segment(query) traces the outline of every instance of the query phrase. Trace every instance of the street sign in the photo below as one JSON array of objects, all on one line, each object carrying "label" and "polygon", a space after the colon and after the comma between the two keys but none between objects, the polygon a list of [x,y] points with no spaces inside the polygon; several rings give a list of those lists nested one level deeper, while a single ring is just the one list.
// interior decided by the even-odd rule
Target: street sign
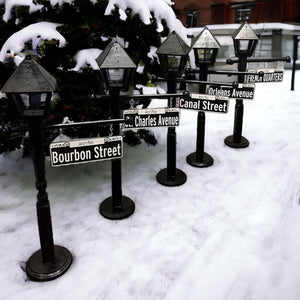
[{"label": "street sign", "polygon": [[82,139],[59,142],[55,142],[50,144],[50,156],[51,166],[55,167],[76,164],[85,163],[89,162],[119,158],[123,157],[123,140],[122,136],[113,136],[111,137],[102,137],[98,138]]},{"label": "street sign", "polygon": [[[251,83],[270,82],[279,82],[283,81],[283,76],[284,72],[283,70],[267,69],[258,69],[254,70],[248,70],[249,73],[253,73],[251,74],[249,74],[245,75],[245,80],[243,80],[247,83]],[[260,76],[259,72],[263,72],[261,74]],[[256,74],[252,74],[254,73],[258,73]]]},{"label": "street sign", "polygon": [[180,114],[180,110],[177,108],[155,108],[151,109],[142,109],[124,110],[123,114],[124,120],[124,129],[134,128],[157,127],[170,127],[179,126]]},{"label": "street sign", "polygon": [[188,98],[181,98],[177,99],[177,107],[184,109],[199,110],[210,112],[228,113],[228,100],[225,98],[219,97],[221,98],[217,99],[216,96],[203,94],[190,94],[191,98],[187,99]]},{"label": "street sign", "polygon": [[229,85],[215,84],[209,84],[208,88],[207,89],[207,94],[209,95],[213,95],[217,97],[225,97],[239,99],[243,99],[252,100],[254,97],[254,93],[255,85],[253,84],[249,84],[239,83],[237,87],[227,86]]}]

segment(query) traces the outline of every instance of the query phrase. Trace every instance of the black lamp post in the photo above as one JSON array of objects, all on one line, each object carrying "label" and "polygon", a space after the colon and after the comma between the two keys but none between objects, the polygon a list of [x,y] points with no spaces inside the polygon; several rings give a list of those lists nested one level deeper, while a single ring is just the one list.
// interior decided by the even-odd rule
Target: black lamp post
[{"label": "black lamp post", "polygon": [[[245,23],[240,26],[232,36],[234,44],[235,54],[238,58],[238,71],[245,72],[247,68],[247,58],[253,55],[254,51],[259,39],[256,34],[248,23]],[[244,148],[249,146],[249,142],[246,138],[242,136],[243,114],[244,107],[243,100],[237,98],[235,109],[234,128],[233,135],[226,137],[224,142],[228,146],[235,148]],[[238,83],[244,83],[244,74],[240,74],[242,75],[238,75]]]},{"label": "black lamp post", "polygon": [[[134,63],[119,43],[112,41],[103,51],[97,59],[97,62],[101,71],[107,90],[108,88],[111,101],[112,118],[117,119],[121,118],[120,101],[120,90],[127,90],[136,67]],[[100,205],[99,210],[101,215],[111,220],[122,219],[130,216],[135,211],[135,203],[129,198],[123,195],[122,194],[122,185],[121,181],[122,177],[121,170],[121,159],[115,159],[111,161],[112,179],[112,196],[104,200]],[[120,126],[117,122],[113,126],[113,135],[120,135]]]},{"label": "black lamp post", "polygon": [[[172,32],[159,48],[156,52],[158,56],[163,74],[167,77],[167,93],[176,93],[177,86],[176,79],[177,76],[181,76],[184,71],[187,62],[188,54],[190,50],[189,46],[179,37],[177,33]],[[187,178],[185,173],[181,170],[176,168],[176,132],[175,127],[169,127],[167,137],[167,168],[160,170],[156,177],[159,183],[166,186],[178,186],[184,184]],[[175,107],[176,98],[170,98],[168,105],[170,107]]]},{"label": "black lamp post", "polygon": [[6,93],[15,112],[17,117],[27,120],[29,128],[29,132],[33,153],[33,159],[36,181],[36,187],[38,191],[36,207],[37,207],[37,216],[41,249],[35,252],[28,260],[26,266],[27,275],[33,280],[44,281],[55,279],[64,273],[70,266],[72,262],[72,255],[67,249],[61,246],[54,245],[50,210],[50,206],[46,190],[47,184],[45,174],[45,157],[43,143],[42,121],[48,109],[52,93],[55,89],[56,83],[55,78],[50,75],[45,69],[28,55],[8,80],[2,89],[2,92]]},{"label": "black lamp post", "polygon": [[[218,42],[206,26],[203,31],[197,36],[193,39],[191,48],[194,50],[195,61],[196,65],[200,69],[199,80],[202,81],[207,81],[208,73],[208,69],[214,66],[218,50],[220,46]],[[197,121],[197,132],[196,151],[188,155],[186,159],[187,163],[195,167],[208,167],[212,165],[214,160],[211,156],[204,151],[205,129],[205,111],[199,111]],[[206,91],[206,83],[199,85],[199,92],[204,95]]]}]

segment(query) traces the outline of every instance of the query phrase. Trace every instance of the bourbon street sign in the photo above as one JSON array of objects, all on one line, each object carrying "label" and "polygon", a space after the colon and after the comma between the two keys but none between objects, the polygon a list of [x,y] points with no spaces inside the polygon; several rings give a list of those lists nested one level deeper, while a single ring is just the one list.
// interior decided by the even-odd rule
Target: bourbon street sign
[{"label": "bourbon street sign", "polygon": [[228,100],[225,99],[221,97],[217,100],[216,96],[203,94],[190,94],[191,98],[189,99],[185,98],[181,98],[177,99],[177,107],[185,109],[200,110],[210,112],[228,113]]},{"label": "bourbon street sign", "polygon": [[55,142],[50,144],[50,159],[52,167],[83,163],[91,162],[95,161],[112,159],[119,158],[123,157],[123,140],[122,136],[113,136],[111,137],[105,137],[85,139],[72,140],[63,142]]},{"label": "bourbon street sign", "polygon": [[229,85],[215,84],[209,84],[208,88],[207,89],[207,94],[216,96],[217,97],[225,97],[239,99],[247,99],[252,100],[254,97],[254,93],[255,85],[253,84],[249,84],[239,83],[237,87],[227,86]]},{"label": "bourbon street sign", "polygon": [[179,126],[180,112],[179,108],[154,108],[152,109],[142,109],[124,110],[123,114],[124,120],[124,129],[133,128],[156,127],[170,127]]},{"label": "bourbon street sign", "polygon": [[[283,81],[283,75],[284,71],[282,70],[266,69],[262,69],[260,70],[249,70],[249,73],[256,73],[257,71],[257,74],[251,74],[245,75],[245,77],[244,81],[247,83],[251,83],[270,82],[279,82]],[[261,71],[263,75],[259,74]]]}]

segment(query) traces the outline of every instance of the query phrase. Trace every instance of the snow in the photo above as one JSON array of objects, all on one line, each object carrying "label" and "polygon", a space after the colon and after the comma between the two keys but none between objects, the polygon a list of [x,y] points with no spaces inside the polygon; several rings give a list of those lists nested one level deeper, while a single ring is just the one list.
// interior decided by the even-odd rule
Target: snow
[{"label": "snow", "polygon": [[[5,5],[5,11],[3,16],[3,20],[6,22],[11,19],[12,15],[11,13],[13,8],[17,6],[28,6],[29,8],[29,13],[32,13],[39,10],[43,8],[43,5],[37,4],[32,0],[1,0],[0,3]],[[71,3],[74,1],[72,0],[50,0],[51,5],[53,6],[57,4],[61,5],[64,3]]]},{"label": "snow", "polygon": [[177,19],[175,14],[172,8],[173,2],[168,0],[144,0],[140,1],[130,0],[110,0],[106,9],[105,15],[109,15],[114,10],[115,6],[118,6],[122,21],[126,18],[125,10],[131,7],[133,15],[138,14],[143,22],[146,24],[150,24],[152,18],[151,13],[152,11],[157,22],[157,31],[160,32],[163,30],[162,19],[165,19],[171,32],[174,30],[187,42],[187,38],[186,29],[181,22]]},{"label": "snow", "polygon": [[[134,299],[153,300],[222,300],[226,299],[237,300],[295,300],[299,299],[300,255],[299,157],[300,141],[300,90],[290,91],[291,71],[285,71],[283,83],[256,83],[255,100],[245,100],[243,135],[250,139],[250,147],[243,149],[233,149],[224,145],[223,139],[232,133],[235,100],[231,100],[229,114],[206,113],[206,132],[205,151],[214,157],[214,165],[205,169],[194,168],[185,163],[186,156],[195,149],[196,122],[197,112],[186,110],[181,110],[181,123],[177,130],[177,166],[187,174],[187,183],[178,187],[164,187],[157,183],[155,176],[160,169],[166,167],[166,128],[152,128],[158,140],[158,145],[154,147],[144,144],[134,147],[125,146],[122,162],[123,179],[123,194],[135,200],[136,210],[130,218],[118,221],[108,220],[99,215],[98,208],[102,200],[111,195],[111,174],[109,161],[56,168],[51,168],[48,158],[46,162],[47,178],[55,244],[65,246],[72,252],[74,260],[69,270],[55,281],[39,283],[28,280],[23,270],[26,261],[39,247],[35,205],[37,192],[34,187],[34,173],[31,159],[21,159],[21,151],[0,155],[0,273],[1,299],[9,300],[30,299],[73,299],[130,300]],[[154,100],[151,105],[157,107],[166,105],[165,100]],[[300,80],[300,73],[296,72],[296,83]]]},{"label": "snow", "polygon": [[40,5],[34,4],[32,0],[6,0],[5,3],[5,11],[3,17],[3,19],[6,23],[11,17],[11,12],[14,6],[28,6],[29,8],[29,13],[32,13],[42,8],[44,6]]},{"label": "snow", "polygon": [[[32,46],[34,52],[40,41],[45,40],[49,40],[54,39],[59,41],[59,47],[64,47],[66,43],[65,38],[55,29],[62,24],[47,22],[37,22],[39,23],[32,24],[11,35],[1,48],[0,55],[0,61],[4,62],[7,55],[14,56],[15,53],[20,52],[24,49],[25,43],[32,41]],[[10,54],[6,53],[10,52]]]},{"label": "snow", "polygon": [[88,65],[93,69],[95,70],[99,70],[99,67],[96,61],[96,60],[102,51],[102,50],[95,48],[91,48],[89,49],[85,49],[80,51],[75,55],[73,59],[76,61],[76,66],[71,70],[74,71],[78,71]]},{"label": "snow", "polygon": [[[125,11],[128,7],[132,9],[133,14],[139,14],[142,21],[146,24],[150,24],[152,17],[150,12],[153,12],[157,22],[157,31],[159,32],[163,30],[162,19],[165,19],[171,32],[174,30],[188,43],[187,33],[186,29],[177,18],[171,6],[174,3],[169,0],[142,0],[138,1],[130,0],[109,0],[105,13],[107,15],[109,15],[115,7],[116,4],[119,7],[120,19],[126,20],[127,16]],[[64,47],[66,43],[65,38],[55,29],[59,24],[48,22],[41,22],[34,24],[32,24],[13,34],[3,45],[0,54],[0,61],[3,62],[7,56],[8,51],[13,57],[16,52],[24,50],[25,43],[32,40],[33,44],[33,50],[34,52],[39,42],[46,39],[57,39],[60,43],[60,47]],[[29,13],[41,9],[42,5],[37,5],[31,0],[2,0],[0,3],[5,3],[5,12],[2,19],[7,22],[11,17],[11,11],[14,6],[29,6]],[[74,70],[78,70],[87,63],[91,65],[92,68],[98,68],[95,62],[86,57],[82,57],[84,53],[90,53],[83,49],[75,55],[78,63],[78,59],[84,63],[82,64],[77,64]],[[74,1],[68,0],[52,0],[50,4],[54,5],[56,4],[71,3]],[[15,61],[17,65],[23,60],[18,57]]]}]

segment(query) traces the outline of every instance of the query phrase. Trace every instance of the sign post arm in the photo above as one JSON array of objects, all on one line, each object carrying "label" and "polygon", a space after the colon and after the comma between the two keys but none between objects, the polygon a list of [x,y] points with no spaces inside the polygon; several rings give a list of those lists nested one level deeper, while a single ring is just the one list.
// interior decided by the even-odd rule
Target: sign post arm
[{"label": "sign post arm", "polygon": [[[288,64],[291,60],[292,59],[288,56],[284,57],[280,57],[268,58],[248,58],[247,61],[248,63],[255,62],[275,62],[279,61],[288,62]],[[226,63],[231,65],[235,63],[239,63],[239,59],[228,59],[227,58]]]}]

